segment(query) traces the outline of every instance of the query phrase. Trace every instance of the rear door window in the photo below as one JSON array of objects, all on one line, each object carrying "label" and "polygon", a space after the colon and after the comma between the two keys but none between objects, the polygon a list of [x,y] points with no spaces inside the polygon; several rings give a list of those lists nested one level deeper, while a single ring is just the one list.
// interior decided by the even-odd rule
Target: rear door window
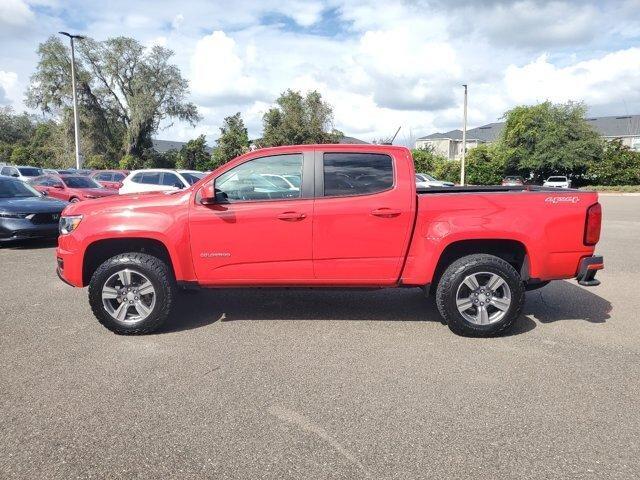
[{"label": "rear door window", "polygon": [[167,186],[169,186],[179,188],[184,188],[184,186],[183,182],[179,179],[177,175],[173,174],[174,173],[165,172],[162,176],[162,185]]},{"label": "rear door window", "polygon": [[364,195],[382,192],[393,187],[393,162],[390,156],[382,154],[360,153],[324,153],[323,160],[324,184],[324,196],[341,196]]},{"label": "rear door window", "polygon": [[142,174],[141,181],[140,179],[139,183],[146,184],[160,185],[160,173],[158,172],[147,172]]}]

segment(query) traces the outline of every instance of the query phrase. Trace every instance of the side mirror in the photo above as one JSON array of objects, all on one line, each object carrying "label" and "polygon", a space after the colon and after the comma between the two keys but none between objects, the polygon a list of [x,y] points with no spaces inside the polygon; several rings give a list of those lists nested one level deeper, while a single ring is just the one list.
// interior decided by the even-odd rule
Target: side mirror
[{"label": "side mirror", "polygon": [[46,191],[42,191],[40,192],[43,197],[49,196],[48,195],[48,193]]},{"label": "side mirror", "polygon": [[228,203],[228,198],[227,194],[219,190],[215,189],[214,181],[202,187],[201,192],[201,198],[200,203],[204,205],[211,205],[223,203]]},{"label": "side mirror", "polygon": [[19,174],[17,173],[12,173],[11,176],[12,177],[18,178],[19,176]]},{"label": "side mirror", "polygon": [[53,188],[59,189],[63,189],[64,188],[63,185],[59,184],[55,184],[54,183]]}]

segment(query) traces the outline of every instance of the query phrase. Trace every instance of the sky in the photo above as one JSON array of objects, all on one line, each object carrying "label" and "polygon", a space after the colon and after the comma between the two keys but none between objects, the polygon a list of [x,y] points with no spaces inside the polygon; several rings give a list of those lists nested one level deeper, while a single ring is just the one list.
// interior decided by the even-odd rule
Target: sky
[{"label": "sky", "polygon": [[231,2],[212,0],[66,0],[0,0],[0,105],[10,105],[17,111],[24,110],[24,93],[37,64],[36,46],[61,29],[100,40],[119,35],[132,36],[147,46],[162,45],[175,51],[174,60],[190,83],[190,96],[204,118],[196,127],[178,123],[163,125],[156,138],[185,141],[203,133],[213,145],[224,117],[240,111],[253,139],[261,134],[262,116],[281,92],[289,88],[304,91],[317,89],[334,108],[334,127],[349,135],[368,141],[389,137],[401,126],[397,143],[411,144],[415,137],[462,127],[463,84],[469,84],[469,128],[500,120],[506,110],[523,103],[585,101],[592,116],[640,114],[640,0],[600,1],[578,0],[535,1],[467,0],[395,1],[235,0]]}]

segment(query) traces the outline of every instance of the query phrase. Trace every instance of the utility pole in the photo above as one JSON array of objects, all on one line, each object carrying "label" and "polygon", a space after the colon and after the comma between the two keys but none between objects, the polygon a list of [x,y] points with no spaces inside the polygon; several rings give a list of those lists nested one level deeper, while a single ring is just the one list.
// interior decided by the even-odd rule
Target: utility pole
[{"label": "utility pole", "polygon": [[467,92],[468,88],[467,84],[463,84],[464,90],[464,107],[463,122],[462,145],[461,170],[460,185],[465,186],[465,166],[466,144],[467,116]]},{"label": "utility pole", "polygon": [[71,54],[71,67],[72,89],[74,120],[75,149],[76,169],[80,169],[81,167],[79,140],[79,126],[76,91],[75,72],[74,38],[80,40],[84,38],[83,36],[69,34],[69,33],[60,31],[59,33],[70,38]]}]

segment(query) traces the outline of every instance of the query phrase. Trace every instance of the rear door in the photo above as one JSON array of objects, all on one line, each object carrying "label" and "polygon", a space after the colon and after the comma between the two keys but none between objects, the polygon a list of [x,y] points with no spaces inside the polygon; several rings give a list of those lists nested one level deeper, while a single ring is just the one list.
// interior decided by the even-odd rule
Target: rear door
[{"label": "rear door", "polygon": [[[389,154],[326,150],[317,149],[315,153],[315,170],[316,174],[313,231],[313,253],[315,278],[330,284],[393,284],[399,277],[413,221],[413,197],[408,183],[401,184],[396,166],[396,159]],[[413,182],[413,173],[409,180]]]},{"label": "rear door", "polygon": [[[313,151],[266,155],[250,159],[222,173],[213,181],[220,201],[213,205],[203,205],[196,199],[189,216],[191,250],[197,278],[201,284],[222,285],[246,284],[263,285],[275,285],[308,283],[313,280],[312,248],[313,184]],[[302,178],[301,188],[294,190],[281,188],[266,180],[265,174],[296,175]]]}]

